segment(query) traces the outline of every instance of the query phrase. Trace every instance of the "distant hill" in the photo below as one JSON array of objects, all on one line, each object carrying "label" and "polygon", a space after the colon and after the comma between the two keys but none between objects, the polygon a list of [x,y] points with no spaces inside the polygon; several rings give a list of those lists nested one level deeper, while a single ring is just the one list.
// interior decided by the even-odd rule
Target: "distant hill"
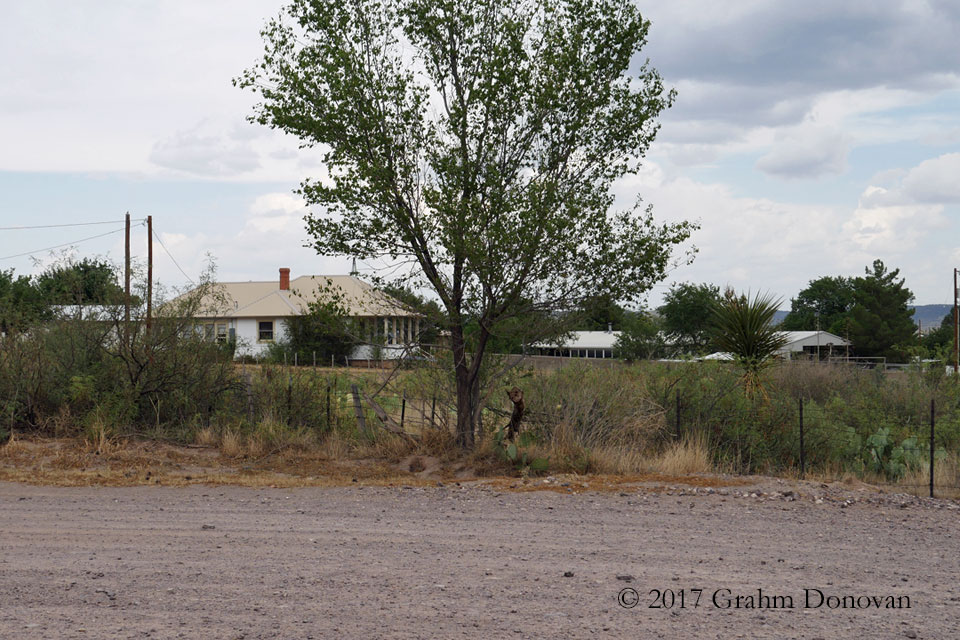
[{"label": "distant hill", "polygon": [[774,325],[780,324],[788,314],[790,312],[787,310],[779,310],[775,312],[774,317],[772,323]]},{"label": "distant hill", "polygon": [[933,328],[939,326],[943,318],[948,314],[952,313],[953,305],[943,304],[930,304],[926,305],[919,305],[911,306],[915,311],[913,318],[914,322],[922,324],[924,328],[928,327]]}]

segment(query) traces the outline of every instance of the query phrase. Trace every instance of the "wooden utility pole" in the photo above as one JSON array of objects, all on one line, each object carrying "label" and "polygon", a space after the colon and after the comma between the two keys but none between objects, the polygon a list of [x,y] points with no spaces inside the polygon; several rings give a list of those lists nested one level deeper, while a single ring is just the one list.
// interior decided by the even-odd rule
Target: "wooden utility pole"
[{"label": "wooden utility pole", "polygon": [[152,216],[148,214],[147,219],[148,251],[147,282],[147,289],[146,293],[147,297],[146,306],[146,332],[149,337],[151,331],[152,309],[152,291],[153,269],[153,244],[152,221]]},{"label": "wooden utility pole", "polygon": [[125,216],[125,255],[124,278],[124,290],[125,294],[124,309],[124,339],[125,347],[129,346],[130,296],[130,271],[131,255],[130,240],[131,224],[129,211]]}]

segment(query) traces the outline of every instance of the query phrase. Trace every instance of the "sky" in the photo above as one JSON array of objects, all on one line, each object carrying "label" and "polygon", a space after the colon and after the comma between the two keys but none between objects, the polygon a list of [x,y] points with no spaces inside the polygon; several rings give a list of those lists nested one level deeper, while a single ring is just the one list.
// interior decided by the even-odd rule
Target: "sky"
[{"label": "sky", "polygon": [[[876,259],[900,271],[919,304],[952,303],[952,270],[960,265],[960,2],[953,0],[789,0],[771,1],[660,0],[638,4],[652,24],[644,55],[678,94],[639,173],[615,184],[618,199],[633,202],[639,194],[661,221],[693,220],[701,225],[689,243],[698,250],[692,264],[680,264],[649,294],[648,305],[657,306],[672,282],[705,282],[782,297],[784,308],[810,280],[827,275],[858,276]],[[66,254],[123,261],[123,214],[131,213],[133,254],[140,263],[145,259],[147,239],[142,220],[149,214],[154,223],[156,277],[172,289],[197,279],[212,257],[221,281],[270,280],[288,266],[294,275],[348,273],[349,258],[320,256],[306,246],[305,205],[293,192],[301,181],[324,171],[317,151],[301,150],[296,139],[246,121],[256,97],[230,83],[263,52],[259,28],[284,5],[278,0],[206,0],[202,2],[103,0],[4,2],[0,30],[0,184],[0,269],[31,275]],[[10,229],[90,222],[107,224],[35,229]]]}]

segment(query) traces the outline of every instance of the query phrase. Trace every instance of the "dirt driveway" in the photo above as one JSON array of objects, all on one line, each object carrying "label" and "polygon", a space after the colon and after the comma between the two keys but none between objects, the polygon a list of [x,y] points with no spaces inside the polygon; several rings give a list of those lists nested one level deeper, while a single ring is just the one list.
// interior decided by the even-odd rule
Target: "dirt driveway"
[{"label": "dirt driveway", "polygon": [[960,638],[960,512],[957,503],[858,493],[840,494],[815,485],[787,488],[639,489],[609,493],[509,492],[493,487],[247,489],[236,487],[53,488],[0,483],[0,638],[809,638]]}]

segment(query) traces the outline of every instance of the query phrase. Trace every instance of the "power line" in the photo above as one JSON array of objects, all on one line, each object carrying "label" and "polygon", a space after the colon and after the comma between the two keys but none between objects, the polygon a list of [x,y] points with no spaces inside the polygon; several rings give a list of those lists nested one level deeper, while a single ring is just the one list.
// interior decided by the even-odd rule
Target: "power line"
[{"label": "power line", "polygon": [[75,245],[80,243],[118,233],[124,231],[124,227],[116,230],[96,235],[62,244],[17,254],[8,256],[0,257],[0,260],[6,260],[35,254],[61,248]]},{"label": "power line", "polygon": [[181,268],[179,264],[168,249],[167,249],[159,235],[154,230],[153,234],[156,239],[165,252],[170,258],[178,269],[187,279],[191,284],[196,284],[190,276]]},{"label": "power line", "polygon": [[[77,223],[69,223],[45,225],[13,226],[5,227],[0,227],[0,231],[18,230],[41,229],[72,227],[111,224],[121,224],[125,222],[123,219],[118,221],[87,222]],[[130,222],[139,222],[146,219],[135,219]]]}]

